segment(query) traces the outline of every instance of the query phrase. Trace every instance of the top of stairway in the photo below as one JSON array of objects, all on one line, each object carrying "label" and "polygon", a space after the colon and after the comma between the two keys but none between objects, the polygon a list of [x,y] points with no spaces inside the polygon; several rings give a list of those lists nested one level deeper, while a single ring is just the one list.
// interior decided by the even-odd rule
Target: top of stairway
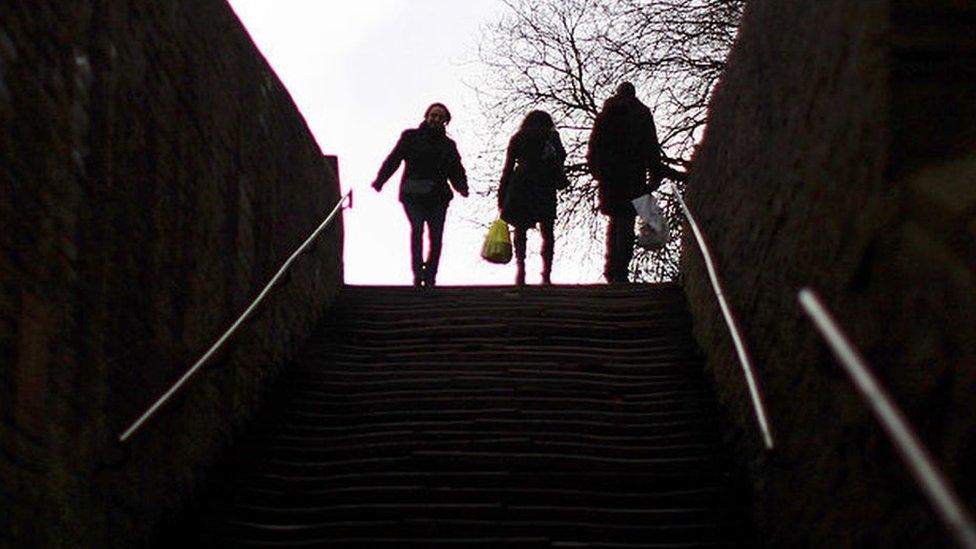
[{"label": "top of stairway", "polygon": [[505,285],[437,286],[430,288],[420,288],[403,285],[368,285],[346,284],[341,287],[340,294],[354,294],[358,296],[376,294],[413,295],[419,297],[454,296],[475,294],[486,295],[541,295],[591,297],[630,296],[654,294],[663,295],[683,295],[683,290],[679,283],[672,282],[656,283],[602,284],[581,284],[577,285],[559,284],[545,286],[539,285],[527,285],[521,286]]},{"label": "top of stairway", "polygon": [[488,286],[438,286],[431,288],[420,288],[409,286],[386,286],[344,285],[337,296],[337,304],[342,308],[384,307],[389,306],[435,309],[450,306],[502,308],[509,307],[555,307],[561,309],[586,309],[594,312],[624,307],[631,309],[642,309],[648,306],[674,308],[685,311],[685,299],[683,288],[678,284],[669,282],[649,284],[614,284],[527,286],[502,285]]}]

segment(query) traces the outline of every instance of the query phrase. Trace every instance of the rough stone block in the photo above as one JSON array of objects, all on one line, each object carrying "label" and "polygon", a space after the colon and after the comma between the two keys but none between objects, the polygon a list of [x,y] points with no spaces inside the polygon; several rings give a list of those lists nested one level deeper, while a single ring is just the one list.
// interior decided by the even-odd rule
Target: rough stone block
[{"label": "rough stone block", "polygon": [[943,545],[950,538],[861,400],[798,308],[796,291],[807,285],[817,290],[919,431],[971,509],[976,507],[972,469],[961,464],[973,459],[973,395],[976,328],[973,240],[974,200],[972,46],[972,3],[949,1],[904,1],[786,3],[771,1],[749,2],[738,40],[710,106],[709,124],[696,157],[686,196],[713,245],[730,304],[741,321],[760,373],[779,447],[774,455],[762,454],[741,381],[733,374],[739,367],[729,345],[693,242],[684,242],[683,274],[700,344],[706,349],[720,398],[739,427],[733,435],[741,441],[743,468],[754,473],[757,512],[769,547]]},{"label": "rough stone block", "polygon": [[248,323],[212,366],[195,378],[190,388],[131,443],[131,458],[119,467],[113,439],[187,368],[231,322],[290,253],[320,223],[319,215],[338,200],[338,183],[292,101],[225,2],[216,0],[183,3],[71,2],[13,0],[0,3],[0,418],[0,546],[138,547],[162,519],[190,499],[211,462],[255,408],[262,391],[328,305],[341,283],[341,226],[331,230],[318,250],[297,262],[286,292],[276,292],[254,322]]}]

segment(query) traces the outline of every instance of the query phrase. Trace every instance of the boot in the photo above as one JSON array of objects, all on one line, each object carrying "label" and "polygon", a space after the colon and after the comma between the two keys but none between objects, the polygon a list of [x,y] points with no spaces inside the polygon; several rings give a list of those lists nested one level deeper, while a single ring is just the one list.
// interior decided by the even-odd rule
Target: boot
[{"label": "boot", "polygon": [[551,259],[547,259],[544,257],[543,269],[541,275],[542,280],[541,285],[548,286],[552,284],[551,279],[551,269],[552,271],[551,263]]},{"label": "boot", "polygon": [[526,277],[524,260],[517,260],[517,268],[515,284],[518,286],[524,286]]},{"label": "boot", "polygon": [[436,272],[429,263],[424,263],[424,269],[423,280],[424,286],[428,288],[435,286],[436,280]]},{"label": "boot", "polygon": [[413,286],[419,288],[423,286],[425,281],[425,265],[421,264],[418,271],[414,272]]}]

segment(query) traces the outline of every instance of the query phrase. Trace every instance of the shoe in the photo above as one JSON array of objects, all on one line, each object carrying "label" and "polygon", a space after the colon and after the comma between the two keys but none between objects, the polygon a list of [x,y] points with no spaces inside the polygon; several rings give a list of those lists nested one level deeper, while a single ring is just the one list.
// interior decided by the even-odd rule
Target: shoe
[{"label": "shoe", "polygon": [[436,272],[430,271],[425,268],[424,279],[424,285],[427,287],[431,287],[435,286],[436,282]]},{"label": "shoe", "polygon": [[419,270],[414,272],[414,276],[413,283],[414,287],[420,288],[425,286],[426,278],[426,263],[420,263]]}]

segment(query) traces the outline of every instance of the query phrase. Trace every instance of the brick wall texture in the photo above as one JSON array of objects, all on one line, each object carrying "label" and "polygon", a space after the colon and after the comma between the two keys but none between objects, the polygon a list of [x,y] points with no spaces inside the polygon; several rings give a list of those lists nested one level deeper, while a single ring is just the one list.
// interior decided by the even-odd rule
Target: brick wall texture
[{"label": "brick wall texture", "polygon": [[706,351],[722,402],[735,422],[743,469],[753,476],[756,514],[769,547],[881,547],[940,546],[950,539],[879,425],[798,307],[796,292],[808,284],[817,290],[913,424],[971,510],[976,508],[976,243],[976,10],[973,3],[948,0],[792,1],[758,0],[750,2],[724,78],[713,97],[708,129],[696,157],[686,196],[713,248],[717,266],[752,351],[766,395],[778,449],[769,455],[762,452],[740,369],[693,241],[684,241],[683,272],[698,337]]},{"label": "brick wall texture", "polygon": [[130,2],[119,0],[5,0],[0,3],[0,547],[137,547],[159,521],[192,496],[209,464],[253,409],[264,386],[311,328],[341,283],[341,227],[337,224],[313,250],[298,260],[289,281],[275,290],[259,313],[171,407],[129,446],[127,460],[112,439],[210,345],[339,199],[335,169],[325,161],[292,101],[224,1]]}]

